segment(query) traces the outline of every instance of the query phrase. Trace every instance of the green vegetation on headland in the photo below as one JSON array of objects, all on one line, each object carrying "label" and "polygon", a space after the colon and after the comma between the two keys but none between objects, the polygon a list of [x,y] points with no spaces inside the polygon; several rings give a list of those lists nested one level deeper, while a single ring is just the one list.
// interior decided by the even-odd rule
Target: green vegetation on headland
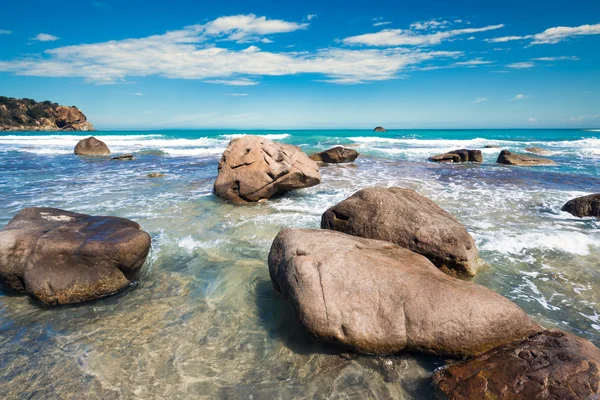
[{"label": "green vegetation on headland", "polygon": [[49,101],[38,102],[28,98],[19,99],[0,96],[0,131],[16,131],[23,130],[46,131],[87,131],[94,130],[93,124],[87,122],[87,118],[76,106],[62,106],[57,103]]}]

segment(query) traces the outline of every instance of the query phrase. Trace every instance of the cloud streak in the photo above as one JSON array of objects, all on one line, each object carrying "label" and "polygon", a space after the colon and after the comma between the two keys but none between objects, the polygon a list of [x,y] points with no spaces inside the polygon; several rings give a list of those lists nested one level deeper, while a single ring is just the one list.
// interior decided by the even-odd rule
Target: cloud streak
[{"label": "cloud streak", "polygon": [[564,27],[562,26],[549,28],[542,32],[534,35],[516,36],[507,36],[489,39],[486,39],[486,42],[493,43],[502,43],[517,40],[531,40],[530,45],[549,44],[556,44],[575,37],[600,34],[600,24],[591,25],[587,24],[576,27]]},{"label": "cloud streak", "polygon": [[55,41],[60,39],[59,37],[52,35],[44,33],[41,33],[30,39],[32,40],[44,42],[50,42]]}]

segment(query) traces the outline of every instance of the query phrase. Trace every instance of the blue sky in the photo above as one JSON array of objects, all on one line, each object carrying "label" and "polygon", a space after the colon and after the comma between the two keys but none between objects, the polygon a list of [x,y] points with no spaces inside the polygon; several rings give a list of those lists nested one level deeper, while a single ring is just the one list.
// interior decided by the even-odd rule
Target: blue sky
[{"label": "blue sky", "polygon": [[67,105],[77,105],[99,129],[222,128],[252,129],[333,128],[370,128],[379,125],[395,128],[431,128],[600,127],[600,1],[514,1],[494,2],[468,1],[286,1],[155,1],[77,0],[48,2],[36,1],[4,3],[0,27],[0,95],[55,101]]}]

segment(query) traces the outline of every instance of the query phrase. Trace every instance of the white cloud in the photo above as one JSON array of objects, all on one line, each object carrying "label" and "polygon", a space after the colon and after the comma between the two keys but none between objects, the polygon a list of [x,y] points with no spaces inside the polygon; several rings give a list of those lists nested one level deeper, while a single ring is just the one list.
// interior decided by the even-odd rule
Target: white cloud
[{"label": "white cloud", "polygon": [[531,123],[534,123],[538,121],[535,119],[535,118],[529,117],[528,121]]},{"label": "white cloud", "polygon": [[263,43],[267,44],[272,43],[273,43],[273,41],[267,38],[262,38],[260,41]]},{"label": "white cloud", "polygon": [[441,20],[437,19],[433,19],[431,20],[420,22],[416,22],[410,25],[410,28],[416,30],[427,30],[440,28],[444,28],[448,25],[448,21]]},{"label": "white cloud", "polygon": [[240,97],[245,97],[249,95],[246,93],[228,93],[224,95],[227,95],[225,96]]},{"label": "white cloud", "polygon": [[466,39],[470,41],[470,40],[474,40],[477,38],[475,36],[471,36]]},{"label": "white cloud", "polygon": [[459,67],[463,67],[474,68],[480,65],[486,65],[494,63],[496,61],[490,61],[484,60],[480,58],[470,60],[455,62],[448,65],[440,65],[421,67],[415,69],[422,71],[427,71],[443,69],[449,69]]},{"label": "white cloud", "polygon": [[466,61],[456,62],[452,65],[459,66],[468,66],[485,65],[494,63],[494,61],[489,61],[479,58],[475,59]]},{"label": "white cloud", "polygon": [[305,20],[310,21],[318,16],[317,14],[310,14],[305,17]]},{"label": "white cloud", "polygon": [[12,34],[12,31],[8,30],[6,30],[0,29],[0,35],[8,35]]},{"label": "white cloud", "polygon": [[199,79],[209,83],[239,86],[257,85],[259,77],[304,74],[315,74],[323,76],[325,81],[338,84],[351,84],[372,82],[398,78],[406,71],[424,62],[436,60],[455,59],[463,55],[461,51],[434,51],[426,49],[389,48],[385,49],[350,49],[330,47],[310,52],[299,52],[289,51],[275,52],[263,51],[254,45],[242,50],[226,48],[226,40],[244,41],[259,34],[270,34],[304,28],[299,24],[280,21],[272,25],[267,18],[251,15],[244,18],[238,16],[234,18],[224,17],[203,25],[195,25],[179,30],[142,38],[118,40],[99,43],[65,46],[47,50],[43,54],[9,61],[0,61],[0,71],[9,72],[19,75],[53,77],[79,77],[91,83],[108,84],[122,82],[131,77],[156,76],[179,79]]},{"label": "white cloud", "polygon": [[434,45],[439,44],[443,41],[460,35],[477,33],[503,28],[503,24],[493,25],[480,28],[468,28],[443,31],[427,34],[420,34],[410,30],[392,29],[386,29],[376,33],[372,33],[348,37],[342,40],[345,44],[354,45],[383,46],[398,46],[409,45],[413,46],[424,45]]},{"label": "white cloud", "polygon": [[487,42],[494,43],[504,42],[516,40],[526,40],[533,39],[529,45],[548,44],[555,44],[569,39],[569,38],[588,35],[595,35],[600,34],[600,24],[587,25],[583,25],[576,27],[562,27],[562,26],[550,28],[540,33],[534,35],[516,36],[508,36],[490,39],[486,39]]},{"label": "white cloud", "polygon": [[487,97],[479,97],[474,101],[472,102],[475,104],[485,102],[489,100],[489,98]]},{"label": "white cloud", "polygon": [[138,96],[143,96],[143,93],[139,92],[135,92],[130,94],[133,94],[131,95]]},{"label": "white cloud", "polygon": [[510,101],[514,101],[523,100],[527,98],[528,97],[523,94],[516,94],[514,98],[510,99]]},{"label": "white cloud", "polygon": [[375,27],[381,26],[388,25],[392,23],[391,21],[379,21],[381,22],[376,22],[372,25]]},{"label": "white cloud", "polygon": [[34,40],[43,42],[47,42],[59,40],[60,38],[49,34],[41,33],[40,33],[30,40]]},{"label": "white cloud", "polygon": [[532,68],[536,65],[532,62],[526,61],[528,62],[518,62],[505,65],[505,67],[511,68],[514,69],[527,69]]},{"label": "white cloud", "polygon": [[569,121],[576,122],[580,122],[589,119],[593,119],[600,118],[600,115],[593,115],[591,116],[585,116],[571,117],[570,116]]},{"label": "white cloud", "polygon": [[556,57],[546,57],[532,58],[529,60],[536,61],[554,61],[571,60],[575,60],[573,61],[579,60],[579,58],[575,56],[560,56]]}]

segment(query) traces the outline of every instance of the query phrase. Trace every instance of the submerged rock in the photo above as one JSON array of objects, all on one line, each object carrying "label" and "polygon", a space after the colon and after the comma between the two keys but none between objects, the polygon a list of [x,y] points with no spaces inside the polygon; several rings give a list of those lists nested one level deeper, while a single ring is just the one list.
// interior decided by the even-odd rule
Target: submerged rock
[{"label": "submerged rock", "polygon": [[483,163],[483,158],[481,150],[473,150],[461,149],[459,150],[455,150],[447,153],[434,156],[430,157],[428,161],[439,162],[470,162]]},{"label": "submerged rock", "polygon": [[573,199],[569,201],[562,207],[562,211],[566,211],[573,215],[581,218],[584,217],[596,217],[600,218],[600,193],[581,197]]},{"label": "submerged rock", "polygon": [[443,273],[424,257],[411,251],[388,242],[362,238],[327,230],[287,229],[280,232],[274,240],[269,255],[269,271],[274,288],[291,303],[299,319],[308,332],[320,339],[358,352],[374,354],[390,354],[406,350],[449,356],[474,356],[512,340],[525,338],[542,329],[517,306],[505,298],[482,286],[455,278]]},{"label": "submerged rock", "polygon": [[349,163],[355,161],[359,154],[356,150],[346,148],[338,146],[328,150],[318,153],[311,155],[310,158],[314,161],[321,161],[327,163]]},{"label": "submerged rock", "polygon": [[119,156],[113,157],[112,156],[112,160],[122,160],[126,161],[135,160],[135,159],[134,155],[130,154],[124,154]]},{"label": "submerged rock", "polygon": [[381,126],[376,126],[378,127],[374,128],[374,132],[387,132],[387,130]]},{"label": "submerged rock", "polygon": [[445,395],[452,400],[485,399],[600,399],[600,351],[589,341],[561,331],[544,331],[519,342],[503,345],[473,359],[457,363],[436,372],[434,376],[434,385]]},{"label": "submerged rock", "polygon": [[497,160],[497,163],[504,164],[520,166],[553,166],[557,165],[555,161],[539,157],[530,156],[521,154],[513,153],[507,150],[502,150]]},{"label": "submerged rock", "polygon": [[497,145],[485,145],[484,148],[489,149],[497,148],[501,148],[501,146]]},{"label": "submerged rock", "polygon": [[165,175],[165,174],[157,172],[154,172],[149,174],[148,173],[147,177],[152,178],[157,178],[164,177]]},{"label": "submerged rock", "polygon": [[551,151],[537,147],[527,147],[529,148],[525,148],[525,151],[536,154],[541,155],[546,155],[546,156],[554,154]]},{"label": "submerged rock", "polygon": [[218,175],[214,185],[214,193],[218,196],[233,203],[241,204],[265,200],[273,196],[297,189],[309,187],[319,184],[321,177],[317,164],[297,147],[287,144],[280,144],[261,137],[248,135],[232,140],[223,154],[218,167]]},{"label": "submerged rock", "polygon": [[73,152],[77,155],[108,155],[111,153],[107,145],[103,141],[99,140],[94,137],[88,137],[90,138],[83,139],[78,142]]},{"label": "submerged rock", "polygon": [[75,303],[99,298],[116,292],[130,285],[143,264],[149,251],[151,242],[150,236],[142,230],[137,223],[123,218],[87,215],[51,208],[26,208],[17,213],[0,233],[0,278],[13,289],[24,291],[46,304],[62,304]]},{"label": "submerged rock", "polygon": [[479,267],[478,254],[474,240],[462,224],[432,201],[420,195],[412,189],[374,187],[361,190],[345,200],[327,210],[323,215],[321,221],[321,228],[335,230],[357,236],[391,242],[423,255],[444,271],[455,274],[471,276],[475,275]]}]

